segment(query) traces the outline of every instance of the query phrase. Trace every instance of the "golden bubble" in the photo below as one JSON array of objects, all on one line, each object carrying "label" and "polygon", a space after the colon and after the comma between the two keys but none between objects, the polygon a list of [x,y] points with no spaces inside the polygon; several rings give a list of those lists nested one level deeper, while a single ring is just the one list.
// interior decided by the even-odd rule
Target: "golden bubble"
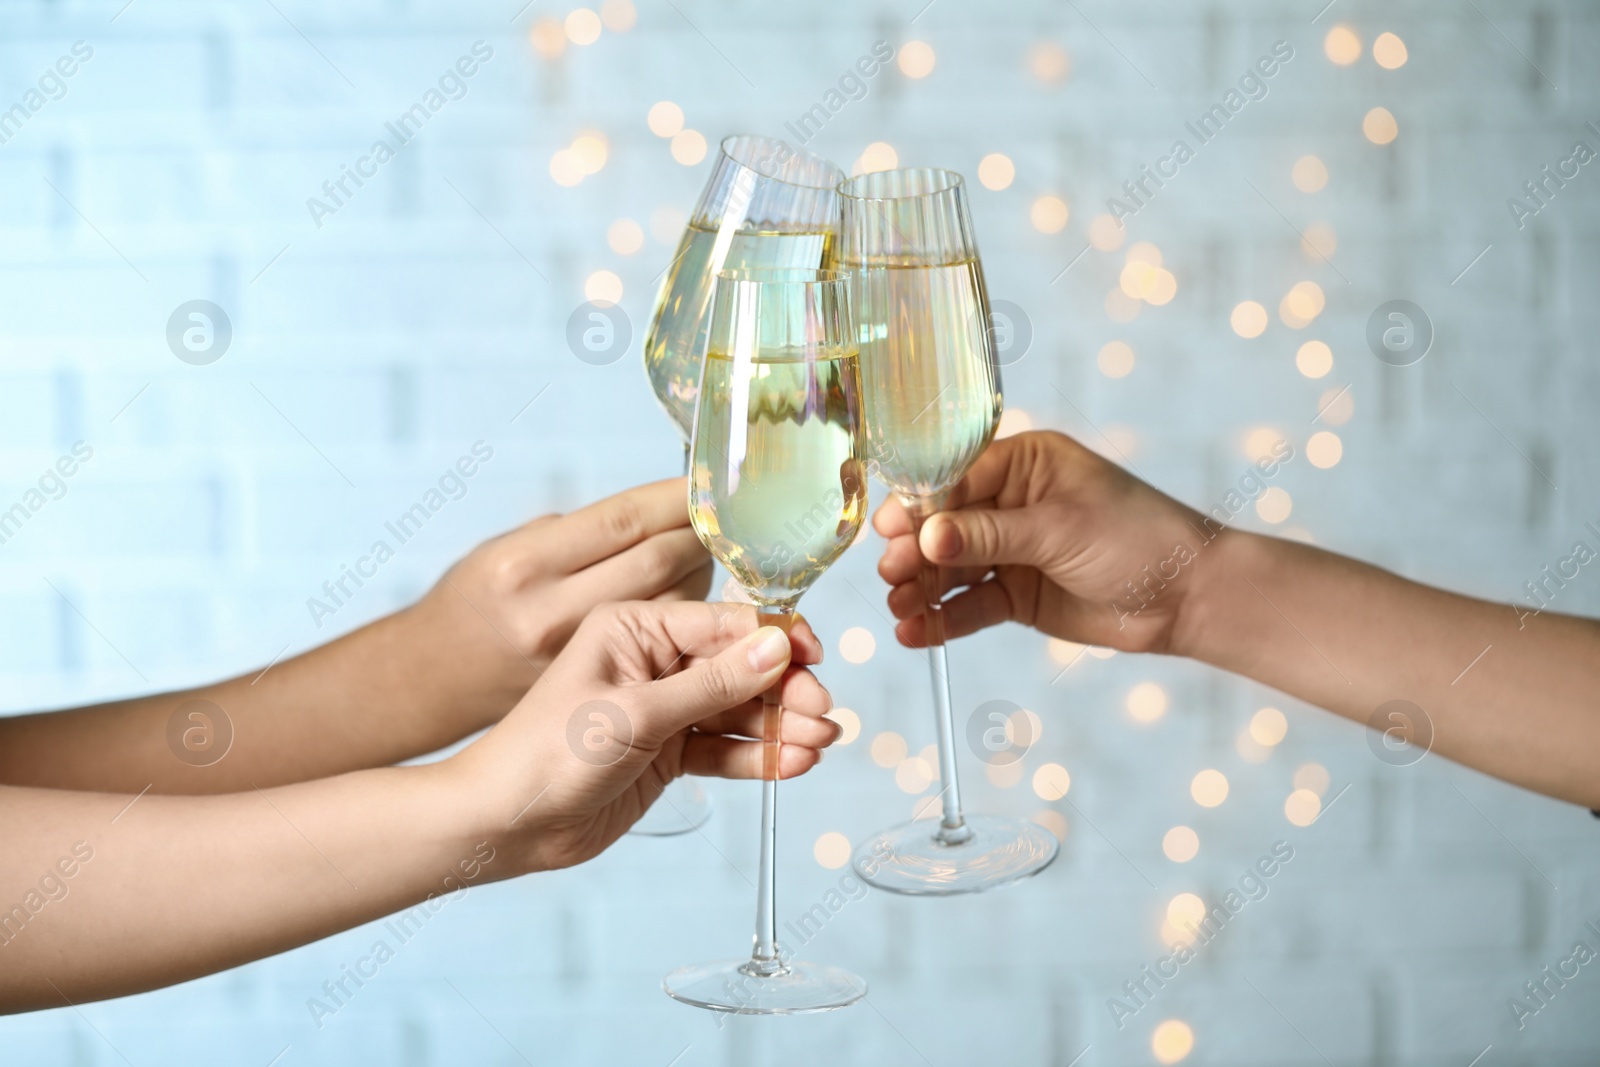
[{"label": "golden bubble", "polygon": [[683,129],[671,138],[671,153],[675,161],[686,166],[696,165],[704,159],[707,151],[707,142],[702,134],[692,129]]},{"label": "golden bubble", "polygon": [[907,746],[905,739],[900,735],[890,730],[878,734],[872,741],[869,747],[869,752],[875,764],[885,769],[898,766],[907,756]]},{"label": "golden bubble", "polygon": [[1308,789],[1296,789],[1287,798],[1284,805],[1285,816],[1294,826],[1305,827],[1315,821],[1321,810],[1321,799],[1318,794]]},{"label": "golden bubble", "polygon": [[838,643],[839,652],[846,661],[855,664],[865,663],[872,658],[876,647],[876,640],[872,632],[866,628],[857,626],[846,629],[840,636]]},{"label": "golden bubble", "polygon": [[1043,800],[1053,802],[1065,797],[1070,788],[1070,774],[1062,765],[1054,763],[1045,763],[1037,769],[1032,778],[1032,787],[1036,795]]},{"label": "golden bubble", "polygon": [[830,831],[822,834],[816,839],[813,848],[813,856],[821,866],[827,869],[839,869],[849,862],[852,850],[850,840],[842,833]]},{"label": "golden bubble", "polygon": [[1162,846],[1164,854],[1169,860],[1179,863],[1188,862],[1198,853],[1199,843],[1198,836],[1192,828],[1180,825],[1172,828],[1164,835]]},{"label": "golden bubble", "polygon": [[1306,447],[1307,458],[1312,465],[1320,469],[1327,469],[1337,465],[1342,457],[1342,441],[1337,435],[1329,431],[1318,431],[1309,438]]},{"label": "golden bubble", "polygon": [[590,9],[580,7],[569,13],[565,20],[564,27],[566,35],[571,42],[580,46],[586,46],[595,42],[601,36],[602,22],[598,14]]},{"label": "golden bubble", "polygon": [[1264,307],[1259,302],[1247,300],[1237,304],[1230,315],[1230,324],[1237,335],[1247,339],[1258,337],[1264,332],[1268,324],[1268,316]]},{"label": "golden bubble", "polygon": [[1323,161],[1315,155],[1307,155],[1299,158],[1293,166],[1291,174],[1293,183],[1298,190],[1307,193],[1313,193],[1319,191],[1326,186],[1328,179],[1328,171]]},{"label": "golden bubble", "polygon": [[1324,50],[1328,59],[1338,66],[1349,66],[1356,62],[1362,54],[1362,44],[1360,39],[1351,27],[1345,24],[1338,24],[1330,29],[1324,38]]},{"label": "golden bubble", "polygon": [[992,153],[983,157],[978,166],[979,181],[985,188],[996,191],[1004,190],[1012,184],[1015,176],[1015,165],[1009,157],[1001,153]]},{"label": "golden bubble", "polygon": [[1249,730],[1251,738],[1259,744],[1268,747],[1276,746],[1286,737],[1288,723],[1282,712],[1275,708],[1266,707],[1257,711],[1250,721]]},{"label": "golden bubble", "polygon": [[1067,224],[1069,217],[1069,207],[1062,198],[1051,195],[1046,195],[1035,199],[1030,211],[1030,221],[1038,231],[1047,234],[1059,233]]},{"label": "golden bubble", "polygon": [[825,716],[841,726],[842,732],[834,744],[840,746],[849,745],[859,737],[862,725],[860,717],[855,711],[847,707],[833,707]]},{"label": "golden bubble", "polygon": [[1190,790],[1192,798],[1202,807],[1211,808],[1217,807],[1225,801],[1229,792],[1229,784],[1225,775],[1216,769],[1206,769],[1197,773],[1192,780]]},{"label": "golden bubble", "polygon": [[928,43],[918,40],[911,40],[902,45],[898,52],[897,63],[902,73],[912,79],[921,79],[932,73],[936,64],[935,50]]},{"label": "golden bubble", "polygon": [[1101,348],[1097,357],[1097,363],[1101,372],[1109,378],[1118,379],[1126,376],[1133,369],[1135,358],[1133,350],[1126,342],[1115,340],[1108,343]]},{"label": "golden bubble", "polygon": [[1187,1024],[1178,1020],[1165,1020],[1158,1025],[1152,1035],[1151,1044],[1152,1052],[1160,1064],[1167,1065],[1178,1063],[1190,1053],[1194,1044],[1193,1032]]},{"label": "golden bubble", "polygon": [[1317,379],[1325,376],[1331,371],[1333,360],[1331,349],[1325,342],[1318,340],[1310,340],[1301,345],[1296,354],[1296,367],[1306,378]]},{"label": "golden bubble", "polygon": [[1398,133],[1397,122],[1393,114],[1382,106],[1372,108],[1366,113],[1362,125],[1363,132],[1369,141],[1378,145],[1385,145],[1394,141]]},{"label": "golden bubble", "polygon": [[684,113],[679,105],[671,101],[660,101],[653,105],[647,113],[647,124],[652,133],[661,138],[671,138],[683,129],[685,118]]},{"label": "golden bubble", "polygon": [[1384,32],[1373,41],[1373,57],[1380,67],[1389,70],[1395,70],[1404,65],[1408,58],[1408,50],[1402,39],[1392,32]]}]

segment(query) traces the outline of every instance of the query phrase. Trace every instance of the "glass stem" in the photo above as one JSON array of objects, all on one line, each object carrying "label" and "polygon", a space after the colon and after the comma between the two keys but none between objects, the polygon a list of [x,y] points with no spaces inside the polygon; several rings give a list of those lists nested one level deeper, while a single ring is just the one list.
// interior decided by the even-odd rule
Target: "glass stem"
[{"label": "glass stem", "polygon": [[[780,956],[776,931],[775,881],[776,809],[781,743],[781,680],[763,694],[762,750],[763,754],[761,832],[756,925],[752,958],[744,967],[748,974],[769,977],[784,973],[786,968]],[[788,635],[794,619],[793,607],[783,608],[763,608],[758,611],[758,623],[763,626],[776,626]]]},{"label": "glass stem", "polygon": [[[958,777],[953,709],[949,678],[939,569],[936,564],[924,561],[919,576],[924,602],[924,616],[930,674],[934,701],[942,803],[943,807],[938,840],[947,845],[961,844],[971,839],[972,831],[964,822]],[[942,496],[904,501],[912,518],[913,536],[918,536],[927,518],[939,510],[943,502]]]}]

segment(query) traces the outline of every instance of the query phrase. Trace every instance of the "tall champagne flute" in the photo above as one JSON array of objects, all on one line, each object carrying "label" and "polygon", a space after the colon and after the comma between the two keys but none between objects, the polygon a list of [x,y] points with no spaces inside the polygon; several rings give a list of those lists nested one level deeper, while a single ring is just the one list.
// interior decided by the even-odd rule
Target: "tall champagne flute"
[{"label": "tall champagne flute", "polygon": [[[987,296],[961,175],[943,169],[913,168],[860,175],[841,184],[840,265],[853,273],[868,444],[879,477],[908,509],[918,532],[991,441],[1003,407]],[[934,704],[942,809],[940,820],[913,820],[863,842],[853,857],[857,873],[876,887],[911,895],[946,895],[987,890],[1039,872],[1057,856],[1058,843],[1050,832],[1025,820],[964,813],[961,801],[938,567],[925,563],[920,574]]]},{"label": "tall champagne flute", "polygon": [[[645,370],[657,398],[684,438],[685,468],[709,326],[712,291],[717,272],[725,268],[783,268],[824,269],[830,267],[838,218],[836,187],[845,174],[823,157],[794,149],[778,139],[737,134],[723,140],[712,171],[661,286],[644,349]],[[635,834],[662,836],[691,831],[710,817],[710,800],[702,785],[686,777],[668,786],[663,796],[630,831]]]},{"label": "tall champagne flute", "polygon": [[[854,540],[867,511],[859,373],[848,280],[835,272],[808,270],[724,271],[718,275],[692,442],[689,506],[692,522],[702,541],[757,604],[761,623],[789,631],[798,599]],[[764,695],[762,805],[756,927],[752,955],[682,968],[667,975],[662,986],[673,998],[706,1009],[743,1014],[797,1014],[841,1008],[865,996],[866,982],[841,968],[793,960],[777,943],[775,895],[776,804],[780,746],[780,685]]]}]

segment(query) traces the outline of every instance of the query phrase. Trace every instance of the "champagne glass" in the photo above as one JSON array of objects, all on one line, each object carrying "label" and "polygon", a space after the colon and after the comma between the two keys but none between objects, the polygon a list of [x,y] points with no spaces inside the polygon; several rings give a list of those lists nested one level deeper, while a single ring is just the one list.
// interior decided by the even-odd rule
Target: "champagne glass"
[{"label": "champagne glass", "polygon": [[[740,134],[722,141],[715,165],[665,277],[645,340],[644,363],[653,392],[684,438],[686,472],[698,390],[710,323],[711,296],[716,273],[725,268],[830,268],[838,209],[835,188],[845,174],[823,157],[795,149],[778,139]],[[636,834],[660,836],[686,832],[703,824],[710,814],[710,801],[702,785],[686,777],[668,786],[662,797],[630,831]]]},{"label": "champagne glass", "polygon": [[[692,441],[689,507],[693,525],[703,542],[755,602],[761,623],[789,631],[798,599],[854,540],[867,511],[859,369],[848,279],[834,271],[790,270],[723,271],[718,275]],[[752,955],[682,968],[666,975],[662,987],[675,999],[710,1010],[742,1014],[798,1014],[841,1008],[865,996],[866,982],[841,968],[795,960],[777,943],[775,896],[776,801],[780,748],[780,685],[764,694],[762,803],[756,927]]]},{"label": "champagne glass", "polygon": [[[866,418],[865,432],[877,475],[908,509],[917,532],[991,442],[1003,404],[987,296],[961,175],[945,169],[913,168],[860,175],[841,184],[841,267],[853,273]],[[905,895],[946,895],[987,890],[1039,872],[1057,856],[1058,842],[1047,830],[1024,820],[964,813],[961,803],[938,567],[925,563],[920,574],[934,704],[942,807],[940,820],[914,820],[864,841],[854,855],[854,868],[870,884]]]}]

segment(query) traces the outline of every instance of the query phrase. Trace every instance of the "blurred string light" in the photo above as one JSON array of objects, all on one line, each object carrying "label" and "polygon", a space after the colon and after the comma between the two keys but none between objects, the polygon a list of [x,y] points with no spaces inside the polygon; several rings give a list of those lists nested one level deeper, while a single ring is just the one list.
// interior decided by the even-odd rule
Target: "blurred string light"
[{"label": "blurred string light", "polygon": [[833,831],[822,833],[816,840],[813,847],[813,856],[821,866],[827,869],[839,869],[849,862],[851,851],[851,843],[844,834]]},{"label": "blurred string light", "polygon": [[642,248],[645,236],[642,227],[632,219],[623,217],[614,221],[607,230],[607,241],[610,248],[619,255],[633,255]]},{"label": "blurred string light", "polygon": [[1152,1033],[1151,1044],[1152,1053],[1160,1064],[1167,1065],[1178,1063],[1188,1056],[1194,1045],[1194,1037],[1191,1028],[1184,1022],[1174,1019],[1161,1021]]},{"label": "blurred string light", "polygon": [[1291,824],[1300,827],[1308,826],[1316,820],[1321,810],[1321,799],[1318,794],[1308,789],[1296,789],[1289,795],[1284,804],[1285,816]]},{"label": "blurred string light", "polygon": [[1308,439],[1306,447],[1307,458],[1313,466],[1322,469],[1328,469],[1338,464],[1342,456],[1342,441],[1338,436],[1330,431],[1317,431]]},{"label": "blurred string light", "polygon": [[535,52],[545,59],[552,60],[559,58],[566,50],[567,38],[562,21],[548,16],[537,20],[532,24],[529,34],[530,43]]},{"label": "blurred string light", "polygon": [[692,166],[701,162],[705,157],[707,150],[706,138],[696,130],[685,128],[674,135],[671,140],[670,150],[674,160],[685,166]]},{"label": "blurred string light", "polygon": [[1030,220],[1035,229],[1042,233],[1052,235],[1061,231],[1067,224],[1070,214],[1068,205],[1062,198],[1052,195],[1046,195],[1037,198],[1033,203],[1030,210]]},{"label": "blurred string light", "polygon": [[1295,284],[1279,303],[1279,315],[1284,324],[1294,329],[1300,329],[1310,324],[1325,308],[1325,296],[1321,287],[1314,282],[1307,280]]},{"label": "blurred string light", "polygon": [[1295,772],[1293,778],[1293,788],[1308,790],[1320,796],[1324,794],[1329,786],[1331,778],[1326,768],[1319,763],[1309,762],[1300,766]]},{"label": "blurred string light", "polygon": [[1353,417],[1354,411],[1353,391],[1349,385],[1338,388],[1331,388],[1325,391],[1319,399],[1317,406],[1320,420],[1332,426],[1344,425]]},{"label": "blurred string light", "polygon": [[600,9],[600,17],[606,29],[619,33],[628,31],[636,24],[637,14],[634,4],[629,0],[605,0]]},{"label": "blurred string light", "polygon": [[685,121],[684,113],[679,105],[671,101],[661,101],[651,106],[647,114],[647,124],[652,133],[661,138],[671,138],[683,129]]},{"label": "blurred string light", "polygon": [[1198,852],[1200,840],[1194,830],[1187,826],[1179,825],[1168,830],[1163,838],[1162,846],[1165,857],[1174,862],[1183,863],[1193,859]]},{"label": "blurred string light", "polygon": [[[1140,440],[1137,434],[1131,427],[1116,423],[1109,423],[1102,426],[1102,434],[1114,452],[1113,462],[1124,463],[1138,456],[1140,445]],[[1116,653],[1114,649],[1091,649],[1091,653],[1100,658],[1108,658]]]},{"label": "blurred string light", "polygon": [[1068,824],[1065,816],[1060,812],[1046,809],[1035,814],[1033,821],[1050,832],[1060,841],[1064,841],[1068,832]]},{"label": "blurred string light", "polygon": [[1330,224],[1321,221],[1310,223],[1302,233],[1301,250],[1308,260],[1319,262],[1328,262],[1338,248],[1337,234]]},{"label": "blurred string light", "polygon": [[1264,707],[1257,711],[1250,721],[1249,732],[1253,740],[1264,746],[1271,747],[1280,743],[1287,735],[1287,720],[1281,711],[1272,707]]},{"label": "blurred string light", "polygon": [[1034,78],[1047,85],[1057,85],[1063,83],[1070,78],[1072,71],[1071,57],[1065,48],[1056,42],[1040,41],[1030,46],[1025,59],[1028,69]]},{"label": "blurred string light", "polygon": [[896,169],[899,164],[897,151],[890,143],[877,141],[867,145],[852,166],[851,171],[852,176]]},{"label": "blurred string light", "polygon": [[586,299],[593,302],[607,303],[615,305],[620,303],[623,295],[623,284],[619,276],[609,270],[597,270],[587,277],[584,288]]},{"label": "blurred string light", "polygon": [[1151,682],[1143,682],[1137,684],[1130,689],[1125,699],[1125,705],[1131,717],[1140,723],[1149,723],[1160,719],[1167,711],[1169,702],[1166,691],[1158,684]]},{"label": "blurred string light", "polygon": [[1270,757],[1273,748],[1263,745],[1255,740],[1248,728],[1240,732],[1236,739],[1235,746],[1240,757],[1249,763],[1258,764],[1263,762]]},{"label": "blurred string light", "polygon": [[1269,426],[1259,426],[1246,433],[1243,443],[1242,451],[1245,457],[1253,462],[1273,457],[1275,449],[1284,438],[1278,430]]},{"label": "blurred string light", "polygon": [[841,656],[848,662],[855,664],[863,664],[870,660],[875,652],[876,640],[872,632],[864,627],[849,627],[840,635],[838,646]]},{"label": "blurred string light", "polygon": [[861,730],[861,719],[855,711],[847,707],[834,707],[825,716],[840,725],[842,732],[834,744],[841,746],[849,745],[859,737]]},{"label": "blurred string light", "polygon": [[1314,535],[1304,527],[1298,526],[1290,526],[1281,531],[1281,536],[1287,539],[1293,540],[1308,544],[1316,544]]},{"label": "blurred string light", "polygon": [[932,73],[936,65],[936,54],[931,45],[926,42],[918,40],[912,40],[904,43],[899,50],[897,57],[897,64],[901,72],[910,79],[922,79]]},{"label": "blurred string light", "polygon": [[1120,285],[1109,292],[1105,300],[1105,308],[1108,318],[1115,323],[1124,324],[1131,322],[1137,317],[1143,305],[1139,299],[1130,296],[1121,289]]},{"label": "blurred string light", "polygon": [[1020,782],[1024,774],[1024,766],[1020,760],[1016,762],[1004,764],[985,764],[985,771],[986,777],[990,783],[998,788],[1012,788]]},{"label": "blurred string light", "polygon": [[1368,140],[1377,145],[1386,145],[1394,141],[1398,133],[1397,121],[1391,112],[1379,105],[1368,111],[1363,119],[1362,130]]},{"label": "blurred string light", "polygon": [[[1090,646],[1088,650],[1088,655],[1094,658],[1104,660],[1112,658],[1116,655],[1116,650],[1109,648],[1098,646]],[[1110,426],[1106,430],[1111,431]],[[1118,442],[1119,446],[1122,442]]]},{"label": "blurred string light", "polygon": [[1318,340],[1310,340],[1301,345],[1296,354],[1296,365],[1301,374],[1310,379],[1318,379],[1327,375],[1332,368],[1333,360],[1331,349],[1325,342]]},{"label": "blurred string light", "polygon": [[1032,788],[1039,798],[1049,802],[1057,801],[1066,796],[1070,788],[1071,781],[1069,772],[1060,764],[1052,763],[1045,763],[1036,770],[1032,778]]},{"label": "blurred string light", "polygon": [[1256,513],[1263,521],[1273,524],[1279,524],[1287,520],[1292,512],[1293,503],[1290,494],[1282,488],[1274,486],[1264,491],[1256,500],[1254,506]]},{"label": "blurred string light", "polygon": [[937,781],[939,777],[938,764],[938,753],[936,744],[928,744],[917,756],[929,766],[932,780]]},{"label": "blurred string light", "polygon": [[1057,638],[1050,638],[1047,643],[1047,653],[1054,662],[1064,667],[1076,663],[1086,651],[1086,646],[1081,644]]},{"label": "blurred string light", "polygon": [[1191,781],[1190,792],[1194,801],[1202,807],[1213,808],[1223,804],[1229,793],[1229,784],[1225,775],[1220,771],[1213,769],[1206,769],[1197,773]]},{"label": "blurred string light", "polygon": [[1026,411],[1018,408],[1007,407],[1003,412],[995,433],[995,439],[1003,439],[1032,429],[1033,421]]},{"label": "blurred string light", "polygon": [[1349,25],[1340,23],[1332,27],[1324,37],[1324,52],[1329,60],[1338,66],[1349,66],[1358,61],[1362,53],[1363,47],[1360,38]]},{"label": "blurred string light", "polygon": [[586,46],[598,40],[602,32],[603,24],[598,14],[591,9],[579,7],[570,12],[564,21],[563,26],[567,38],[575,45]]},{"label": "blurred string light", "polygon": [[1306,155],[1299,158],[1292,167],[1291,176],[1293,183],[1298,190],[1307,194],[1318,192],[1326,186],[1328,179],[1328,173],[1325,163],[1316,155]]},{"label": "blurred string light", "polygon": [[662,244],[674,244],[679,241],[687,221],[687,214],[679,204],[666,204],[653,209],[649,218],[648,227],[652,237]]},{"label": "blurred string light", "polygon": [[904,792],[915,795],[926,791],[934,779],[931,765],[919,756],[906,758],[898,764],[895,773],[896,785]]},{"label": "blurred string light", "polygon": [[1163,257],[1158,247],[1150,242],[1142,241],[1130,246],[1125,256],[1125,265],[1119,277],[1119,287],[1127,296],[1157,306],[1162,306],[1170,302],[1177,293],[1176,277],[1163,267]]},{"label": "blurred string light", "polygon": [[1015,165],[1009,157],[1001,153],[991,153],[981,158],[978,168],[979,181],[985,188],[995,191],[1004,190],[1011,185],[1015,177]]},{"label": "blurred string light", "polygon": [[1101,214],[1094,217],[1089,226],[1088,233],[1090,242],[1098,251],[1112,251],[1121,247],[1125,240],[1125,230],[1111,214]]},{"label": "blurred string light", "polygon": [[1113,340],[1102,347],[1097,356],[1097,367],[1108,378],[1119,379],[1127,376],[1134,367],[1135,357],[1133,350],[1125,341]]},{"label": "blurred string light", "polygon": [[885,731],[874,737],[869,747],[870,756],[879,767],[886,769],[896,767],[906,758],[907,748],[905,739],[900,735],[891,731]]},{"label": "blurred string light", "polygon": [[1245,300],[1235,306],[1230,316],[1230,324],[1235,333],[1242,338],[1251,339],[1258,337],[1264,332],[1268,324],[1268,316],[1264,307],[1256,301]]},{"label": "blurred string light", "polygon": [[1408,51],[1402,39],[1392,32],[1384,32],[1374,40],[1372,51],[1374,59],[1380,67],[1389,70],[1396,70],[1405,64],[1408,58]]},{"label": "blurred string light", "polygon": [[554,153],[549,166],[551,176],[559,185],[570,187],[578,184],[586,177],[599,172],[604,166],[608,158],[608,144],[603,134],[592,129],[580,133],[569,146]]}]

